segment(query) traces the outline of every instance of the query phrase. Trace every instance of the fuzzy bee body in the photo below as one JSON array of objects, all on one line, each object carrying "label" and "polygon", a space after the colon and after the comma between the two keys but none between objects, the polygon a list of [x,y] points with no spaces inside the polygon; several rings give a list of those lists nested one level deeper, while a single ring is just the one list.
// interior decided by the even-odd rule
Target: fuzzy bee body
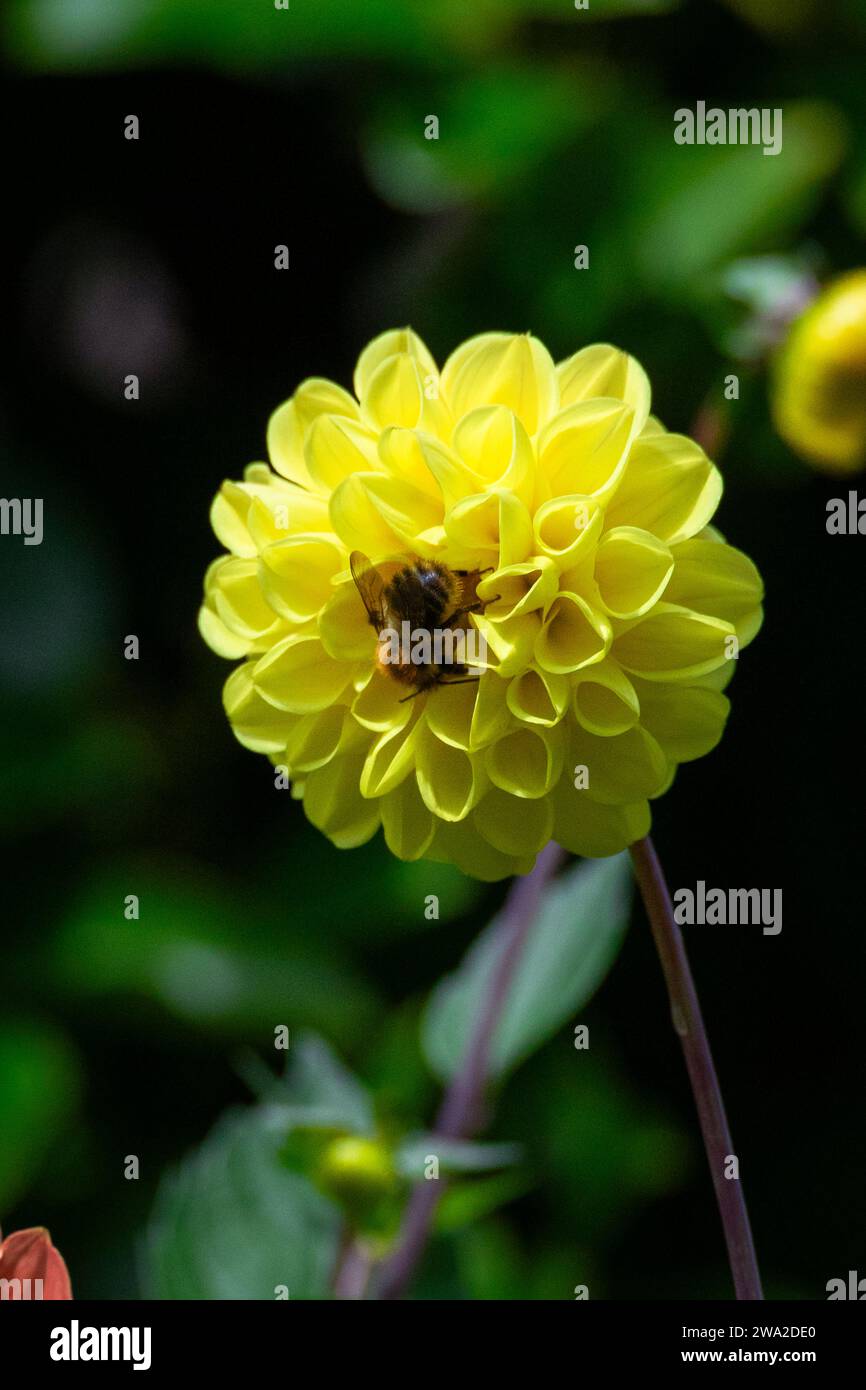
[{"label": "fuzzy bee body", "polygon": [[470,576],[464,571],[453,571],[438,561],[414,557],[387,580],[361,551],[353,551],[350,557],[351,572],[371,624],[381,639],[376,653],[379,668],[401,683],[414,688],[414,693],[418,694],[439,684],[447,684],[446,676],[467,678],[469,668],[460,661],[424,662],[383,659],[383,631],[401,630],[406,623],[411,631],[431,633],[448,628],[471,611],[477,611],[483,606],[478,599],[466,606],[461,605]]}]

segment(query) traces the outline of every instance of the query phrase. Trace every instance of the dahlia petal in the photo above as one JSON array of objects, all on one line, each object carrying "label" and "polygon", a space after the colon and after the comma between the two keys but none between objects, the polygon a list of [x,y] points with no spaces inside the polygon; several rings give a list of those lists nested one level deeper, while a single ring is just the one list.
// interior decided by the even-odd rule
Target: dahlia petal
[{"label": "dahlia petal", "polygon": [[426,716],[428,728],[445,743],[468,752],[472,746],[472,733],[476,702],[481,681],[452,686],[447,682],[439,685],[428,695],[426,703]]},{"label": "dahlia petal", "polygon": [[502,790],[524,798],[533,799],[544,796],[558,781],[563,766],[565,751],[560,725],[553,729],[524,726],[507,733],[486,750],[486,768],[491,782]]},{"label": "dahlia petal", "polygon": [[276,410],[270,418],[267,431],[267,445],[269,456],[276,471],[285,478],[302,486],[317,490],[309,474],[304,456],[304,447],[306,436],[315,419],[322,414],[339,415],[358,420],[359,414],[358,405],[348,393],[334,383],[322,378],[310,378],[301,384],[293,396]]},{"label": "dahlia petal", "polygon": [[666,590],[674,568],[674,559],[668,547],[649,532],[636,527],[622,526],[607,531],[600,541],[596,552],[594,576],[602,603],[609,614],[624,619],[641,616],[649,610]]},{"label": "dahlia petal", "polygon": [[558,365],[556,371],[560,395],[560,409],[596,397],[615,398],[624,402],[633,409],[638,430],[642,427],[649,414],[651,395],[649,380],[640,364],[628,354],[607,344],[596,344],[585,347]]},{"label": "dahlia petal", "polygon": [[508,708],[516,718],[530,724],[550,727],[558,723],[568,709],[571,691],[568,680],[563,676],[532,668],[511,679],[508,686],[507,699]]},{"label": "dahlia petal", "polygon": [[573,729],[569,744],[567,770],[586,767],[588,774],[587,799],[609,804],[623,804],[654,797],[660,793],[669,776],[669,762],[657,741],[643,727],[637,726],[618,735],[604,737],[594,735],[579,727]]},{"label": "dahlia petal", "polygon": [[364,758],[357,752],[333,759],[325,766],[310,773],[305,779],[303,801],[305,813],[313,825],[324,833],[340,848],[353,848],[365,843],[376,833],[380,823],[379,802],[363,798],[358,787]]},{"label": "dahlia petal", "polygon": [[485,882],[495,882],[516,874],[528,874],[534,865],[534,856],[514,856],[506,855],[493,848],[469,819],[458,824],[437,822],[435,835],[426,856],[435,861],[454,864],[461,872]]},{"label": "dahlia petal", "polygon": [[521,500],[508,492],[498,488],[484,494],[464,498],[452,508],[445,520],[446,535],[463,567],[483,567],[491,562],[495,565],[509,565],[525,560],[532,550],[533,530],[529,513]]},{"label": "dahlia petal", "polygon": [[419,791],[425,803],[433,814],[446,821],[455,822],[464,820],[486,789],[487,780],[479,754],[470,754],[444,742],[428,729],[423,729],[418,738],[416,753],[416,773]]},{"label": "dahlia petal", "polygon": [[722,737],[731,702],[719,691],[700,687],[688,687],[637,682],[642,724],[657,741],[668,757],[679,762],[686,762],[703,756],[714,748]]},{"label": "dahlia petal", "polygon": [[261,589],[272,609],[291,622],[303,623],[315,616],[329,600],[333,592],[331,581],[338,572],[345,568],[346,559],[344,547],[335,539],[323,533],[314,533],[310,535],[295,535],[268,546],[261,555],[258,567]]},{"label": "dahlia petal", "polygon": [[556,563],[561,571],[578,566],[589,558],[596,545],[603,526],[604,514],[595,501],[578,494],[551,499],[541,505],[536,512],[534,520],[535,543],[539,552]]},{"label": "dahlia petal", "polygon": [[574,690],[574,710],[579,723],[591,733],[608,738],[625,732],[637,723],[641,713],[641,706],[635,687],[615,661],[607,660],[585,669],[578,677]]},{"label": "dahlia petal", "polygon": [[651,819],[647,800],[620,805],[606,805],[590,799],[586,791],[574,787],[573,780],[565,773],[551,796],[555,816],[553,838],[564,848],[574,854],[589,857],[605,857],[618,853],[648,833]]},{"label": "dahlia petal", "polygon": [[582,401],[559,413],[542,432],[538,446],[538,467],[549,495],[575,494],[605,500],[613,493],[626,466],[630,446],[639,429],[633,408],[619,400],[601,398]]},{"label": "dahlia petal", "polygon": [[283,754],[288,740],[298,722],[298,716],[278,709],[263,699],[254,688],[253,675],[257,662],[251,661],[235,669],[225,683],[223,691],[223,704],[234,733],[239,742],[252,751],[270,754]]},{"label": "dahlia petal", "polygon": [[509,408],[521,421],[529,434],[534,434],[552,415],[558,406],[558,390],[555,369],[548,351],[540,341],[528,334],[486,333],[472,338],[455,350],[445,363],[441,378],[442,391],[456,420],[478,406],[500,404]]},{"label": "dahlia petal", "polygon": [[341,661],[374,661],[378,637],[369,621],[360,596],[353,582],[339,584],[318,614],[318,632],[324,647],[329,656]]},{"label": "dahlia petal", "polygon": [[377,368],[367,385],[362,404],[363,417],[379,431],[394,426],[410,429],[422,428],[445,437],[451,433],[452,420],[445,404],[439,397],[438,375],[434,373],[425,375],[418,361],[408,353],[399,353],[384,359]]},{"label": "dahlia petal", "polygon": [[548,798],[529,800],[511,795],[497,788],[490,788],[472,814],[472,820],[477,830],[492,847],[504,854],[517,857],[537,854],[551,838],[554,819],[553,809]]},{"label": "dahlia petal", "polygon": [[247,656],[251,645],[249,639],[240,636],[229,630],[211,607],[206,603],[201,606],[198,615],[198,626],[200,634],[208,646],[218,655],[227,659],[235,659]]},{"label": "dahlia petal", "polygon": [[400,537],[387,523],[365,485],[373,475],[354,474],[346,478],[333,493],[330,500],[330,514],[333,528],[348,550],[359,549],[376,559],[400,552],[404,548]]},{"label": "dahlia petal", "polygon": [[368,752],[360,774],[360,792],[366,798],[377,798],[386,794],[400,784],[415,767],[420,725],[417,712],[412,712],[412,718],[406,723],[384,732],[373,742]]},{"label": "dahlia petal", "polygon": [[494,622],[545,609],[558,591],[559,571],[552,560],[543,556],[534,556],[525,561],[500,567],[492,575],[486,576],[478,582],[476,592],[485,605],[484,616]]},{"label": "dahlia petal", "polygon": [[376,668],[362,690],[355,697],[351,708],[355,719],[364,727],[372,731],[381,733],[401,728],[408,723],[413,712],[411,702],[405,698],[410,692],[392,676]]},{"label": "dahlia petal", "polygon": [[487,671],[481,677],[476,687],[476,694],[470,730],[470,750],[474,752],[483,748],[503,734],[512,722],[512,717],[506,703],[508,683],[492,671]]},{"label": "dahlia petal", "polygon": [[279,622],[274,606],[270,604],[259,580],[258,563],[254,560],[226,557],[224,562],[209,572],[209,599],[217,615],[228,630],[246,640],[248,645],[275,630]]},{"label": "dahlia petal", "polygon": [[483,406],[464,416],[453,432],[452,447],[469,472],[476,491],[495,486],[506,490],[530,505],[534,496],[536,463],[532,444],[522,423],[512,411],[502,406]]},{"label": "dahlia petal", "polygon": [[385,360],[399,354],[407,354],[416,361],[425,377],[430,376],[439,377],[435,361],[421,338],[410,328],[385,330],[372,340],[359,356],[354,373],[354,389],[359,401],[365,398],[370,382],[377,370]]},{"label": "dahlia petal", "polygon": [[707,673],[722,665],[728,657],[726,641],[735,634],[732,624],[668,603],[658,603],[652,611],[620,633],[613,644],[612,655],[627,672],[636,674],[648,680],[687,680]]},{"label": "dahlia petal", "polygon": [[389,427],[381,434],[378,447],[379,458],[382,466],[390,476],[410,484],[421,492],[426,493],[439,502],[442,496],[439,484],[429,468],[419,432],[399,427]]},{"label": "dahlia petal", "polygon": [[329,532],[331,528],[327,502],[325,498],[280,480],[275,480],[279,485],[266,490],[258,490],[252,499],[247,518],[247,523],[255,551],[260,552],[269,545],[287,538],[289,533]]},{"label": "dahlia petal", "polygon": [[488,648],[488,666],[503,678],[518,674],[528,666],[541,628],[541,621],[538,613],[532,612],[524,615],[495,622],[488,621],[483,614],[473,615],[474,624],[481,634]]},{"label": "dahlia petal", "polygon": [[311,635],[290,635],[280,641],[257,662],[254,673],[254,686],[264,699],[278,708],[297,713],[308,713],[323,709],[343,695],[351,677],[351,670],[343,663],[335,661],[328,655],[318,637]]},{"label": "dahlia petal", "polygon": [[636,526],[651,532],[669,545],[696,535],[709,521],[717,508],[722,492],[721,475],[696,442],[684,436],[665,433],[641,436],[633,446],[621,481],[607,509],[606,521],[609,528],[625,525]]},{"label": "dahlia petal", "polygon": [[333,705],[321,711],[299,717],[286,742],[285,754],[286,762],[293,776],[298,772],[307,773],[327,764],[337,754],[342,741],[347,712],[345,706]]},{"label": "dahlia petal", "polygon": [[665,596],[668,601],[734,624],[741,647],[753,638],[760,626],[763,585],[759,572],[751,560],[734,547],[711,539],[695,539],[679,544],[674,551],[675,568]]},{"label": "dahlia petal", "polygon": [[423,857],[429,848],[436,830],[437,822],[423,801],[414,778],[408,778],[382,798],[379,804],[385,840],[389,850],[402,860],[414,861]]},{"label": "dahlia petal", "polygon": [[349,475],[361,471],[376,470],[380,465],[377,433],[360,422],[345,416],[322,414],[313,422],[306,436],[304,447],[305,464],[314,487],[324,494],[331,492]]},{"label": "dahlia petal", "polygon": [[538,665],[548,672],[565,674],[602,660],[611,646],[612,632],[608,619],[596,610],[579,595],[569,592],[560,592],[550,606],[535,645],[535,658]]}]

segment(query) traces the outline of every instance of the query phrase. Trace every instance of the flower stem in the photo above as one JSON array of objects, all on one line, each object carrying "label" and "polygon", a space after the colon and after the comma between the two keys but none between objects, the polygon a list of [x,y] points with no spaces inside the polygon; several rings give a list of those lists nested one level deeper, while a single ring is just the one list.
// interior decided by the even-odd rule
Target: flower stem
[{"label": "flower stem", "polygon": [[[484,1123],[484,1096],[490,1068],[491,1046],[528,936],[536,917],[544,891],[565,855],[553,842],[542,851],[531,873],[515,882],[509,892],[497,930],[499,948],[487,992],[462,1064],[444,1097],[432,1136],[451,1139],[472,1137]],[[375,1295],[382,1300],[398,1299],[405,1293],[427,1245],[442,1186],[439,1181],[428,1180],[417,1183],[409,1198],[397,1247],[383,1267]]]},{"label": "flower stem", "polygon": [[670,895],[653,843],[648,836],[630,847],[635,874],[648,916],[667,985],[674,1028],[681,1040],[720,1212],[737,1300],[761,1300],[763,1295],[747,1210],[739,1179],[725,1177],[726,1160],[734,1151],[718,1080],[681,931],[675,920]]}]

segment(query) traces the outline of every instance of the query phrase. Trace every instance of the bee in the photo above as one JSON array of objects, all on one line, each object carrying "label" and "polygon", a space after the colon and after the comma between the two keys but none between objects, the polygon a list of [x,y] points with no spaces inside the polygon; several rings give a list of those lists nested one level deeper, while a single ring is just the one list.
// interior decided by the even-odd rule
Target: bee
[{"label": "bee", "polygon": [[[386,580],[365,554],[356,550],[350,556],[351,574],[365,608],[369,622],[379,637],[377,664],[399,682],[416,688],[403,699],[409,699],[440,684],[460,684],[480,679],[468,674],[469,666],[458,660],[420,662],[407,659],[394,660],[385,655],[386,641],[382,634],[390,631],[405,632],[404,623],[412,634],[443,633],[471,613],[483,611],[485,603],[474,596],[475,586],[483,571],[451,570],[440,562],[414,556]],[[464,602],[464,597],[472,597],[472,602]]]}]

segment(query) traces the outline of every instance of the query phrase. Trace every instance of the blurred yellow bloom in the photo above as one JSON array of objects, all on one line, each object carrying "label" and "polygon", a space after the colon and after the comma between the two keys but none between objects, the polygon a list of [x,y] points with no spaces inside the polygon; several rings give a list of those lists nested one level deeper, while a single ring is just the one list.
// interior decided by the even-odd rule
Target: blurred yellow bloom
[{"label": "blurred yellow bloom", "polygon": [[[439,371],[424,343],[409,329],[385,332],[364,350],[356,367],[353,396],[325,379],[307,379],[271,419],[267,435],[271,464],[251,464],[242,483],[225,482],[212,506],[212,526],[228,552],[210,566],[199,624],[206,641],[223,657],[243,660],[226,683],[224,703],[237,738],[287,768],[310,820],[340,847],[360,846],[382,826],[389,849],[401,858],[452,861],[471,875],[490,880],[529,871],[539,850],[552,838],[574,853],[602,857],[619,851],[649,830],[649,801],[670,786],[677,764],[707,753],[721,737],[729,705],[722,691],[735,667],[734,656],[760,627],[762,588],[755,566],[708,525],[723,491],[720,474],[694,441],[668,432],[650,413],[650,384],[636,360],[608,345],[590,345],[556,366],[542,343],[528,335],[484,334],[461,345]],[[456,571],[486,571],[476,582],[480,609],[467,618],[487,640],[481,679],[459,685],[439,684],[414,696],[377,661],[377,639],[348,567],[352,550],[363,550],[376,566],[423,556]]]},{"label": "blurred yellow bloom", "polygon": [[776,365],[773,396],[773,412],[777,430],[794,450],[818,467],[840,475],[857,471],[866,461],[866,269],[847,273],[830,284],[794,324]]}]

